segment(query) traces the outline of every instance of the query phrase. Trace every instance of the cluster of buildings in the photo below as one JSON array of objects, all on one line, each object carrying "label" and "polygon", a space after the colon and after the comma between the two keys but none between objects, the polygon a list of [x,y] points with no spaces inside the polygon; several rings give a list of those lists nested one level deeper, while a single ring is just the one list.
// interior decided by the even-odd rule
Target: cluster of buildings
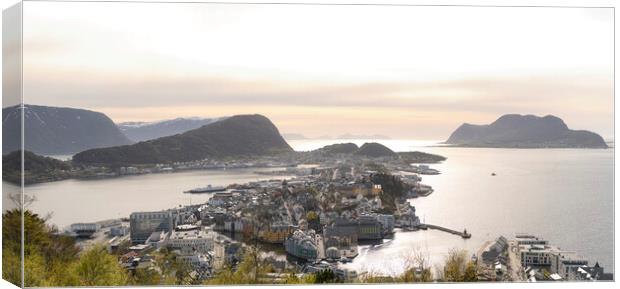
[{"label": "cluster of buildings", "polygon": [[493,243],[489,244],[481,254],[481,258],[484,263],[491,266],[497,276],[503,275],[507,277],[510,275],[507,269],[511,266],[516,267],[511,269],[514,276],[519,276],[523,280],[534,281],[580,281],[613,280],[613,273],[604,273],[604,268],[597,263],[591,266],[588,260],[575,252],[564,250],[549,243],[549,241],[530,234],[517,234],[514,239],[509,240],[502,236],[497,239]]},{"label": "cluster of buildings", "polygon": [[[242,257],[243,246],[256,241],[282,247],[289,256],[296,257],[303,273],[311,273],[329,268],[347,281],[356,278],[356,272],[339,268],[338,264],[349,262],[358,255],[358,246],[360,242],[381,240],[392,234],[395,228],[415,229],[421,224],[413,206],[404,200],[394,200],[396,209],[392,214],[385,208],[382,185],[371,182],[373,172],[365,169],[364,164],[342,162],[326,168],[315,167],[288,169],[284,172],[297,176],[291,180],[267,180],[231,185],[224,191],[211,193],[211,198],[204,204],[150,212],[133,212],[128,219],[128,226],[118,226],[110,229],[109,234],[112,238],[108,243],[110,251],[116,251],[125,240],[132,242],[128,252],[124,253],[120,261],[128,269],[151,267],[153,263],[149,253],[153,250],[167,249],[176,253],[177,261],[189,264],[196,270],[195,274],[207,279],[227,264],[237,264]],[[158,165],[153,168],[121,167],[117,174],[124,175],[141,174],[148,170],[162,171],[167,170],[228,167],[233,166],[247,167],[283,165],[282,161],[220,163],[205,160],[195,162]],[[75,224],[76,231],[87,232],[99,230],[83,224]],[[406,184],[416,184],[421,179],[409,176]]]},{"label": "cluster of buildings", "polygon": [[253,159],[229,161],[223,161],[212,159],[208,159],[185,162],[176,162],[169,164],[157,164],[150,166],[143,166],[139,167],[131,166],[126,166],[120,167],[114,171],[105,170],[110,174],[107,176],[116,176],[133,175],[155,173],[162,173],[187,170],[202,170],[246,168],[285,167],[295,166],[294,160],[282,160],[276,157],[263,157],[260,159]]},{"label": "cluster of buildings", "polygon": [[[605,273],[603,268],[597,263],[593,266],[589,266],[589,261],[575,252],[563,250],[556,246],[552,245],[546,240],[527,234],[517,234],[516,239],[521,265],[532,281],[542,279],[580,281],[605,280],[613,280],[613,273]],[[541,279],[540,274],[536,274],[541,268],[550,273],[548,277],[543,274]]]}]

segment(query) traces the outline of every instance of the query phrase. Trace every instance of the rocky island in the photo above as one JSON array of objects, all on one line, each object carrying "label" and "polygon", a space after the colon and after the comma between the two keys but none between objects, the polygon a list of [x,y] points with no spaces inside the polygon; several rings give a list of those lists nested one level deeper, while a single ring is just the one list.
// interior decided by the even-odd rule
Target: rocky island
[{"label": "rocky island", "polygon": [[562,119],[555,116],[549,115],[542,117],[531,115],[506,114],[502,116],[493,123],[486,125],[476,125],[465,123],[452,133],[445,143],[453,146],[474,147],[522,148],[606,148],[608,147],[601,136],[593,132],[582,130],[573,130],[569,129]]}]

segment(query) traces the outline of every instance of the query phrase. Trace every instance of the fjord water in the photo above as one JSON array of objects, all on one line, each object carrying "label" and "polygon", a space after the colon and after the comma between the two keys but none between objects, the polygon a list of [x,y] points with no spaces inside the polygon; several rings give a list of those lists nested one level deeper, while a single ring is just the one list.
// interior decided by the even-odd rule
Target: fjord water
[{"label": "fjord water", "polygon": [[[613,202],[614,194],[613,163],[614,149],[510,149],[488,148],[460,148],[440,146],[422,147],[434,142],[426,141],[410,141],[389,140],[380,142],[396,151],[423,151],[448,157],[442,164],[429,165],[441,171],[440,175],[422,176],[422,182],[435,188],[430,196],[410,200],[423,222],[459,230],[466,229],[473,234],[471,239],[465,240],[457,236],[437,231],[399,232],[390,240],[379,246],[362,246],[359,257],[347,266],[358,270],[391,273],[397,273],[406,259],[416,252],[423,254],[433,264],[440,263],[451,248],[464,248],[472,255],[488,240],[493,240],[499,236],[512,237],[517,233],[530,233],[547,239],[564,250],[575,251],[589,259],[593,264],[597,261],[609,271],[613,273]],[[313,140],[309,142],[290,142],[295,149],[302,147],[306,150],[314,149],[313,144],[320,146],[324,141]],[[346,141],[362,145],[365,140]]]},{"label": "fjord water", "polygon": [[[239,184],[254,181],[278,178],[290,178],[290,176],[273,176],[261,175],[254,172],[278,170],[282,168],[246,168],[242,169],[189,171],[173,173],[152,174],[129,176],[115,178],[88,180],[77,180],[73,179],[25,186],[25,194],[37,198],[28,208],[43,216],[50,216],[49,221],[61,229],[73,223],[80,222],[93,222],[116,218],[128,217],[132,212],[141,211],[157,211],[185,205],[205,203],[213,194],[191,194],[182,192],[210,184],[214,186],[224,186],[235,183]],[[3,182],[3,191],[11,191],[14,185]],[[9,201],[5,194],[3,201]]]},{"label": "fjord water", "polygon": [[[516,233],[529,233],[541,236],[563,249],[575,251],[613,272],[613,168],[614,149],[505,149],[432,147],[433,141],[385,140],[380,142],[396,151],[410,151],[417,150],[447,156],[446,162],[430,166],[441,171],[440,175],[422,177],[424,183],[433,186],[435,191],[430,196],[411,200],[423,222],[460,230],[466,229],[473,234],[471,239],[464,240],[457,236],[438,231],[398,232],[380,245],[365,245],[360,248],[360,256],[345,266],[363,271],[398,273],[407,257],[416,252],[422,253],[434,264],[441,262],[451,248],[463,248],[474,254],[485,241],[492,240],[501,235],[512,237]],[[183,204],[196,203],[207,201],[210,195],[188,195],[182,191],[207,184],[224,185],[277,177],[254,174],[258,169],[216,170],[146,175],[97,180],[71,180],[33,185],[26,188],[26,193],[36,195],[37,201],[31,206],[34,211],[41,214],[53,212],[52,222],[62,227],[74,222],[94,221],[128,216],[133,211],[156,210],[170,208]],[[333,143],[352,142],[361,145],[365,140],[297,140],[288,142],[296,151],[309,150]],[[3,183],[4,192],[10,185]]]}]

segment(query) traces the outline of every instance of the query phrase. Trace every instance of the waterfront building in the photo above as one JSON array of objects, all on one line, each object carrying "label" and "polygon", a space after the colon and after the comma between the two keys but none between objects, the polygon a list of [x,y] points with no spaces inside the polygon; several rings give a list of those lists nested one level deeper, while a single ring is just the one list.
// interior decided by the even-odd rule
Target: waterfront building
[{"label": "waterfront building", "polygon": [[578,269],[582,267],[587,267],[589,261],[573,252],[557,252],[552,254],[551,259],[551,272],[556,273],[566,280],[577,280],[578,278],[579,271]]},{"label": "waterfront building", "polygon": [[130,175],[137,174],[140,172],[138,168],[134,167],[120,167],[119,172],[120,175]]},{"label": "waterfront building", "polygon": [[358,229],[357,233],[358,235],[358,239],[364,240],[383,239],[383,232],[381,223],[376,220],[373,216],[360,216],[357,221],[358,223]]},{"label": "waterfront building", "polygon": [[305,232],[301,230],[295,230],[291,236],[286,239],[285,244],[285,248],[286,252],[296,257],[303,259],[316,259],[318,256],[318,247],[317,243],[316,236],[312,230]]},{"label": "waterfront building", "polygon": [[388,234],[393,232],[395,225],[395,218],[393,215],[383,214],[377,214],[373,216],[376,218],[376,219],[382,226],[384,234]]},{"label": "waterfront building", "polygon": [[70,228],[73,233],[78,237],[83,238],[89,238],[95,233],[100,230],[101,226],[99,224],[95,223],[73,223],[75,224],[71,224]]},{"label": "waterfront building", "polygon": [[403,206],[399,206],[399,212],[398,219],[397,221],[400,226],[404,228],[414,229],[420,225],[421,223],[419,218],[416,214],[415,206],[411,206],[408,202]]},{"label": "waterfront building", "polygon": [[205,254],[210,251],[214,250],[214,246],[215,232],[208,232],[201,230],[194,230],[192,231],[175,231],[171,233],[166,244],[167,247],[172,250],[179,250],[181,254],[185,255],[201,253]]},{"label": "waterfront building", "polygon": [[355,219],[351,219],[340,217],[335,220],[332,226],[337,230],[342,230],[348,232],[355,232],[358,240],[368,240],[383,239],[383,234],[382,225],[372,216],[365,215]]},{"label": "waterfront building", "polygon": [[285,222],[278,222],[269,225],[266,230],[260,232],[260,236],[259,237],[262,241],[270,243],[278,243],[282,244],[290,234],[294,232],[298,227]]},{"label": "waterfront building", "polygon": [[496,262],[503,252],[505,252],[508,248],[508,241],[505,237],[501,236],[496,240],[496,241],[491,244],[482,252],[482,256],[483,262],[487,263],[491,263]]},{"label": "waterfront building", "polygon": [[176,220],[172,211],[168,210],[169,211],[145,212],[135,212],[130,215],[130,236],[132,244],[140,244],[145,242],[153,232],[160,231],[167,232],[165,233],[171,232],[176,224]]},{"label": "waterfront building", "polygon": [[212,206],[217,206],[215,207],[223,206],[227,205],[232,199],[232,193],[226,192],[217,192],[219,193],[215,193],[207,203]]},{"label": "waterfront building", "polygon": [[117,226],[110,228],[110,236],[115,237],[119,236],[118,237],[127,235],[129,233],[129,229],[127,226],[119,225],[121,226]]},{"label": "waterfront building", "polygon": [[582,266],[576,269],[576,271],[574,274],[575,280],[592,281],[598,280],[605,281],[613,281],[614,279],[613,273],[605,273],[604,268],[600,266],[598,262],[593,266]]},{"label": "waterfront building", "polygon": [[541,239],[533,235],[525,234],[517,234],[515,237],[518,245],[542,245],[544,246],[549,244],[547,240]]},{"label": "waterfront building", "polygon": [[534,266],[535,267],[547,266],[551,266],[551,261],[554,254],[559,252],[559,248],[551,246],[534,244],[535,245],[519,245],[519,253],[522,267]]}]

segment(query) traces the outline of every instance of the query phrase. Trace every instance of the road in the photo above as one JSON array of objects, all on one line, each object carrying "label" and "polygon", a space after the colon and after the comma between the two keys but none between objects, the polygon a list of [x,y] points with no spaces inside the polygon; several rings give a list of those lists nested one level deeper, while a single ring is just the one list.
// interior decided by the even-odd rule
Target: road
[{"label": "road", "polygon": [[507,268],[511,281],[526,281],[525,274],[521,265],[520,257],[518,251],[518,243],[514,240],[512,240],[508,242],[509,244],[508,253]]}]

